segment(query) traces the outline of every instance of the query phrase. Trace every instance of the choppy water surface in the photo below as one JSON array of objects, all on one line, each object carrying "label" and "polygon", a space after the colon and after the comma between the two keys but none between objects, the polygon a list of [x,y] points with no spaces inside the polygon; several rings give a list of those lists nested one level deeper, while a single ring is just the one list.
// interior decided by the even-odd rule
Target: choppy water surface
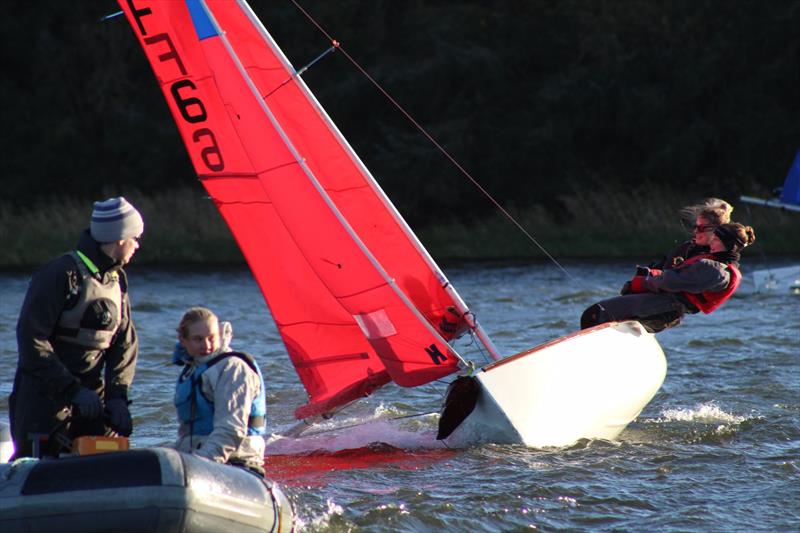
[{"label": "choppy water surface", "polygon": [[[268,469],[292,497],[305,531],[505,531],[525,529],[587,531],[798,531],[800,521],[800,294],[755,294],[746,282],[735,297],[712,316],[689,316],[682,326],[658,335],[670,363],[666,381],[654,400],[616,442],[587,441],[559,449],[531,449],[521,446],[486,445],[448,450],[434,439],[437,416],[429,413],[437,410],[446,384],[437,383],[411,390],[390,386],[352,407],[308,438],[275,440],[269,446]],[[246,271],[203,273],[130,269],[131,291],[141,350],[134,392],[135,447],[169,444],[176,429],[170,391],[178,368],[168,364],[176,324],[186,306],[208,305],[234,325],[234,346],[255,354],[268,383],[269,424],[277,432],[293,424],[292,411],[305,397],[254,282]],[[574,330],[584,307],[615,292],[632,270],[630,264],[566,264],[571,281],[552,265],[468,266],[447,269],[448,276],[477,314],[503,354],[512,354]],[[16,357],[15,326],[28,275],[0,274],[0,417],[6,418]],[[784,266],[791,262],[749,260],[744,269]]]}]

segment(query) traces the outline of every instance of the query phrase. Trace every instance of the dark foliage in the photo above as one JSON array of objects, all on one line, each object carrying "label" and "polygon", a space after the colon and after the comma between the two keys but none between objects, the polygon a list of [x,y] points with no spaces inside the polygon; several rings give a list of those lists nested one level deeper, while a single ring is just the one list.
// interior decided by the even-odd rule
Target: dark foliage
[{"label": "dark foliage", "polygon": [[[556,1],[308,1],[301,5],[492,194],[507,207],[523,208],[535,203],[554,204],[573,189],[609,184],[627,188],[665,182],[687,192],[687,203],[708,194],[735,200],[739,193],[758,193],[780,184],[800,143],[800,2],[794,1]],[[123,17],[100,23],[100,17],[118,10],[115,1],[52,1],[20,2],[2,21],[4,75],[0,84],[3,100],[3,192],[24,205],[59,195],[93,199],[103,187],[154,192],[191,183],[196,178],[142,51]],[[417,223],[452,218],[456,213],[485,214],[492,206],[339,52],[325,59],[304,76],[307,82],[406,217]],[[298,69],[326,48],[328,41],[289,0],[251,1],[252,6]]]}]

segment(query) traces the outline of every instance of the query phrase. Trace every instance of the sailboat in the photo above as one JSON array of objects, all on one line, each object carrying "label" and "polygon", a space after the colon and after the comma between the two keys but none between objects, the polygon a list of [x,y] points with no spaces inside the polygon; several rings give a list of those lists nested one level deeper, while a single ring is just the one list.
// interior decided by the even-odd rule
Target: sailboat
[{"label": "sailboat", "polygon": [[[743,202],[786,211],[800,212],[800,150],[798,150],[787,174],[783,186],[775,190],[776,194],[774,198],[758,198],[744,195],[740,197]],[[754,292],[788,292],[792,294],[800,294],[800,265],[757,270],[752,273]]]},{"label": "sailboat", "polygon": [[[393,382],[400,387],[415,387],[458,374],[447,397],[438,436],[442,439],[476,435],[483,441],[541,446],[564,446],[583,438],[615,439],[655,395],[667,374],[664,354],[656,339],[637,322],[609,323],[557,339],[523,353],[503,357],[473,313],[437,265],[304,82],[252,9],[244,0],[118,0],[154,72],[200,180],[232,232],[265,299],[297,375],[308,394],[308,401],[294,410],[300,421],[329,415]],[[455,340],[466,334],[476,337],[494,362],[481,367],[463,357],[455,348]]]},{"label": "sailboat", "polygon": [[783,210],[800,212],[800,150],[798,150],[784,182],[783,186],[775,190],[776,194],[776,198],[759,198],[741,195],[740,199],[746,203],[765,206]]}]

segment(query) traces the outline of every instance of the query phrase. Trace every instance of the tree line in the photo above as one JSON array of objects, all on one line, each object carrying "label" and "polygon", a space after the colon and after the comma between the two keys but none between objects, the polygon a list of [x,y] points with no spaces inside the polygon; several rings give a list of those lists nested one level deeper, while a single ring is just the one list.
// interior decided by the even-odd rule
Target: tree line
[{"label": "tree line", "polygon": [[[685,190],[688,202],[710,194],[736,200],[739,194],[762,194],[781,183],[800,142],[800,1],[737,0],[587,2],[578,0],[402,1],[307,0],[300,5],[500,203],[516,210],[545,204],[558,214],[564,198],[578,190]],[[122,17],[100,22],[101,17],[119,10],[115,1],[41,1],[18,4],[14,16],[3,17],[3,128],[1,133],[4,149],[3,196],[23,206],[60,197],[95,199],[104,191],[155,193],[192,184],[196,178],[160,91],[130,28]],[[312,67],[303,77],[403,214],[415,224],[489,213],[494,208],[341,53],[333,53]],[[325,35],[289,0],[251,1],[251,6],[298,69],[330,45]]]}]

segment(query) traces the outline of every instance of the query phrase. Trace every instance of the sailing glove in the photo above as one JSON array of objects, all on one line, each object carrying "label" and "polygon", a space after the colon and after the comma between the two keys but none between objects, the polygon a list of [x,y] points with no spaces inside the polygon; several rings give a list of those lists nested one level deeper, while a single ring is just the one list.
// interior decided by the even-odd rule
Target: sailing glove
[{"label": "sailing glove", "polygon": [[76,408],[80,417],[90,419],[94,419],[100,416],[102,409],[102,405],[99,397],[96,392],[85,387],[80,387],[76,394],[73,397],[71,402],[72,406]]},{"label": "sailing glove", "polygon": [[132,420],[127,400],[119,398],[107,400],[106,410],[109,416],[108,425],[120,435],[127,438],[132,432]]}]

